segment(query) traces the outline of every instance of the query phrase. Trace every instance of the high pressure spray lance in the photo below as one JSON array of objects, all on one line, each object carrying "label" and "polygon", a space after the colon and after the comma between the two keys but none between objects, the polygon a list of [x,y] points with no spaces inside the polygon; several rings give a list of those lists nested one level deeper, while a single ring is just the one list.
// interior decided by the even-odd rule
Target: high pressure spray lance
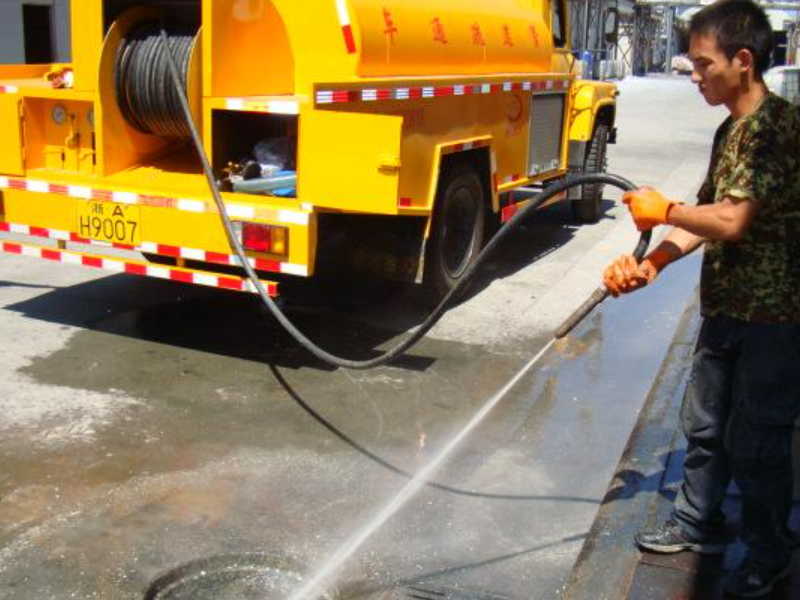
[{"label": "high pressure spray lance", "polygon": [[[439,320],[455,297],[461,292],[479,268],[494,251],[523,220],[550,198],[572,187],[589,184],[608,184],[626,191],[633,191],[637,186],[621,176],[601,173],[571,176],[546,188],[531,199],[530,203],[505,224],[481,251],[474,262],[415,332],[396,346],[376,358],[358,361],[336,356],[319,347],[292,323],[268,294],[246,256],[242,244],[235,233],[190,110],[185,92],[185,83],[181,78],[170,48],[170,40],[163,26],[160,31],[162,53],[165,57],[178,100],[211,192],[222,220],[229,243],[257,292],[272,315],[300,345],[324,362],[334,366],[357,370],[372,368],[389,363],[418,342]],[[609,292],[601,285],[556,331],[550,343],[565,336],[608,296]],[[637,261],[641,261],[650,242],[652,232],[648,230],[642,233],[633,254]]]}]

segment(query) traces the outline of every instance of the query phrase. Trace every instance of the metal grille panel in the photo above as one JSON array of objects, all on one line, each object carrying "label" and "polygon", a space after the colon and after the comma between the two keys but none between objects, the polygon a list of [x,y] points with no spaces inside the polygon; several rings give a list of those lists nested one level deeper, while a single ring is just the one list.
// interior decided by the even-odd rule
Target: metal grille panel
[{"label": "metal grille panel", "polygon": [[531,114],[530,153],[529,174],[533,175],[559,168],[562,143],[562,132],[564,112],[564,94],[535,95],[532,99]]},{"label": "metal grille panel", "polygon": [[764,80],[769,90],[790,102],[800,105],[800,68],[791,66],[780,66],[767,71],[764,76]]},{"label": "metal grille panel", "polygon": [[788,71],[787,69],[784,85],[784,97],[789,101],[800,106],[800,70],[794,70]]}]

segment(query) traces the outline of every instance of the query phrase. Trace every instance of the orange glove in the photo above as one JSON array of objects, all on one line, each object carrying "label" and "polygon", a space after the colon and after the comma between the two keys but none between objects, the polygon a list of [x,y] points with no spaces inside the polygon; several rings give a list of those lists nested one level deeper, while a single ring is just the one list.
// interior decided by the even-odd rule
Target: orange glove
[{"label": "orange glove", "polygon": [[675,203],[666,198],[659,192],[653,188],[649,187],[643,187],[634,191],[626,192],[623,196],[623,201],[629,208],[637,228],[640,232],[651,229],[657,225],[666,224],[670,210]]},{"label": "orange glove", "polygon": [[606,268],[603,274],[603,282],[611,295],[616,297],[623,293],[630,293],[653,282],[664,267],[673,259],[668,251],[656,249],[638,265],[633,255],[623,255]]}]

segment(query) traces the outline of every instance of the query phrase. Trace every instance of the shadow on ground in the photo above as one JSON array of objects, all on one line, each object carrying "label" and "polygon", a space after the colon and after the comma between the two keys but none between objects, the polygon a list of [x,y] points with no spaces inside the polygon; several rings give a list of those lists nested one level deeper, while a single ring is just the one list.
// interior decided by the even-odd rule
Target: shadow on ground
[{"label": "shadow on ground", "polygon": [[[309,367],[326,370],[331,368],[304,349],[284,331],[255,296],[126,275],[113,275],[70,287],[53,289],[34,298],[4,307],[31,318],[98,331],[292,368]],[[281,303],[291,320],[316,343],[330,352],[356,360],[372,359],[395,344],[395,337],[423,322],[431,310],[422,286],[364,279],[344,273],[335,280],[285,279],[281,284]],[[571,222],[571,212],[565,202],[541,210],[521,225],[486,263],[461,301],[469,300],[496,280],[510,276],[569,242],[576,228]],[[416,355],[411,352],[394,362],[403,368],[418,370],[427,368],[434,359]],[[5,281],[0,286],[31,285]],[[369,309],[370,324],[364,322],[363,313]]]}]

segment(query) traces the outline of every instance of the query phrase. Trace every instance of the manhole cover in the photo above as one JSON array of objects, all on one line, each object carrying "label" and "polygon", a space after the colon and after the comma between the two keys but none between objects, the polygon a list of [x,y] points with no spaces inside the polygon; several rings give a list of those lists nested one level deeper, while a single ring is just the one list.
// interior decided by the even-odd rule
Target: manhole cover
[{"label": "manhole cover", "polygon": [[[144,600],[286,600],[303,582],[301,571],[294,562],[284,557],[258,553],[250,554],[224,555],[193,561],[169,572],[155,580],[144,596]],[[338,594],[329,591],[319,596],[317,600],[338,600]]]}]

